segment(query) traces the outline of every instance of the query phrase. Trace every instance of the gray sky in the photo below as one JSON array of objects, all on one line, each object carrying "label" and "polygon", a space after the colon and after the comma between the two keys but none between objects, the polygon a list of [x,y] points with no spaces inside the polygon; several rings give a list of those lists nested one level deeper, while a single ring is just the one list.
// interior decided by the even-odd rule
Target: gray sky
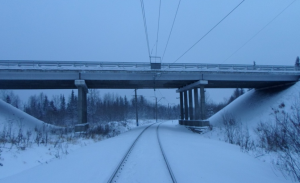
[{"label": "gray sky", "polygon": [[[119,1],[115,0],[63,0],[53,0],[49,1],[41,0],[0,0],[0,60],[31,60],[98,61],[143,62],[149,61],[140,1],[136,0]],[[252,64],[254,60],[259,64],[268,64],[293,65],[296,57],[300,55],[300,0],[296,1],[273,21],[278,14],[294,0],[246,0],[243,4],[192,49],[177,62],[184,63],[217,63]],[[179,9],[174,27],[163,62],[172,63],[236,6],[241,0],[224,1],[220,0],[182,0]],[[157,56],[162,56],[171,27],[179,0],[162,1],[161,8],[160,28],[157,49]],[[144,0],[150,46],[154,57],[156,49],[155,45],[157,30],[159,0]],[[211,92],[211,98],[220,101],[230,93],[227,89],[222,92]],[[164,95],[178,96],[173,92],[166,91]]]}]

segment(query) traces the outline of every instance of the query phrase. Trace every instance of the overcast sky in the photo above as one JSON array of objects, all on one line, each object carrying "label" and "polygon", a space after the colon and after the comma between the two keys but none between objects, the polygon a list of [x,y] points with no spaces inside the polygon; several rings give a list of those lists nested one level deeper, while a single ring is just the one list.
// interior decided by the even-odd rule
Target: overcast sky
[{"label": "overcast sky", "polygon": [[[0,60],[17,60],[90,61],[148,62],[149,58],[140,1],[136,0],[128,0],[124,1],[118,0],[53,0],[49,1],[43,0],[0,0]],[[270,64],[293,65],[296,57],[300,55],[300,0],[246,0],[220,24],[177,62],[182,63],[199,63],[252,64],[255,60],[257,64]],[[237,5],[242,0],[182,0],[178,12],[169,44],[163,62],[172,63],[197,41]],[[159,0],[144,0],[150,47],[153,56],[162,56],[172,24],[179,0],[161,1],[160,27],[156,54],[156,41],[158,20]],[[211,94],[214,98],[218,96],[220,101],[224,96]],[[281,15],[274,19],[277,15],[289,6]]]}]

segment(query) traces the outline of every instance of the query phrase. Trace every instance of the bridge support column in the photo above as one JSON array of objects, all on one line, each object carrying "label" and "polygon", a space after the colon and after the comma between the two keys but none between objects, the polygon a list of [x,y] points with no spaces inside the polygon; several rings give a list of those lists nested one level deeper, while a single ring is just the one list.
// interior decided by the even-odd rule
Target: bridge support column
[{"label": "bridge support column", "polygon": [[205,120],[206,116],[206,112],[205,101],[205,93],[204,86],[201,86],[200,89],[200,93],[201,97],[200,102],[201,107],[200,105],[201,109],[201,120]]},{"label": "bridge support column", "polygon": [[191,88],[189,91],[188,89],[189,97],[189,112],[190,120],[194,120],[193,109],[194,111],[193,105],[192,90]]},{"label": "bridge support column", "polygon": [[187,120],[189,119],[188,108],[188,104],[187,99],[188,101],[187,97],[188,99],[187,95],[187,91],[184,91],[184,119]]},{"label": "bridge support column", "polygon": [[183,101],[183,92],[180,92],[180,119],[183,120],[184,120],[184,114]]},{"label": "bridge support column", "polygon": [[199,120],[199,115],[200,117],[199,111],[200,113],[199,107],[199,103],[198,92],[198,88],[194,88],[194,100],[195,108],[194,112],[195,110],[194,115],[195,117],[194,118],[195,120]]},{"label": "bridge support column", "polygon": [[87,86],[85,82],[85,80],[75,80],[75,84],[78,89],[78,123],[79,124],[75,125],[75,132],[82,132],[86,131],[88,127],[87,118],[87,96],[88,90]]}]

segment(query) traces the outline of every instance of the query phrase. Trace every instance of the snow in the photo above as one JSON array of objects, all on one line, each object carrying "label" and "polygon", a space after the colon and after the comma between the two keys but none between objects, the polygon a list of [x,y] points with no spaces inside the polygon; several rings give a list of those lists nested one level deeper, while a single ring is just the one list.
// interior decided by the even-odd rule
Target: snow
[{"label": "snow", "polygon": [[206,138],[199,134],[193,133],[182,126],[172,124],[171,122],[161,124],[161,132],[162,136],[161,140],[166,152],[169,161],[178,182],[203,182],[207,183],[214,182],[241,182],[245,183],[262,182],[288,182],[279,173],[276,175],[270,164],[264,163],[240,151],[238,146],[232,145],[219,141]]},{"label": "snow", "polygon": [[[250,153],[243,153],[238,146],[221,141],[223,133],[218,127],[222,127],[222,114],[228,111],[241,120],[242,124],[253,129],[259,121],[270,120],[271,107],[276,107],[283,102],[288,107],[292,105],[295,98],[299,95],[300,83],[283,90],[256,91],[252,90],[240,97],[218,113],[209,119],[214,129],[204,134],[195,133],[183,126],[178,125],[178,121],[167,121],[162,123],[159,130],[162,145],[177,182],[201,182],[210,183],[214,182],[249,183],[255,182],[259,183],[271,182],[292,182],[283,176],[270,161],[264,161],[260,158],[256,158]],[[54,158],[57,149],[50,146],[33,146],[24,151],[3,149],[1,157],[4,166],[0,166],[0,183],[29,182],[58,182],[90,182],[107,182],[133,141],[148,124],[145,124],[127,131],[121,128],[122,134],[112,138],[97,141],[81,139],[65,148],[68,150],[69,154]],[[144,132],[131,153],[117,182],[171,182],[156,138],[156,128],[158,124],[154,124]],[[13,117],[18,119],[23,116],[24,127],[31,128],[44,123],[0,101],[0,125]]]},{"label": "snow", "polygon": [[8,129],[11,124],[12,130],[16,134],[21,126],[22,127],[24,132],[28,130],[34,130],[35,128],[40,129],[44,126],[55,128],[57,128],[57,127],[45,123],[31,116],[19,109],[17,109],[13,106],[9,104],[8,104],[2,100],[0,100],[0,110],[1,108],[0,115],[0,123],[1,131],[4,126]]},{"label": "snow", "polygon": [[284,103],[286,107],[284,108],[289,109],[293,105],[295,100],[300,97],[300,82],[298,82],[292,86],[285,89],[279,89],[273,88],[266,90],[255,90],[253,89],[238,98],[230,104],[224,108],[216,114],[209,118],[210,124],[217,127],[222,126],[222,114],[230,113],[237,119],[245,126],[247,126],[251,129],[255,128],[259,122],[268,122],[272,117],[272,108],[277,108],[282,103]]},{"label": "snow", "polygon": [[[15,175],[0,179],[1,182],[22,182],[22,180],[26,180],[26,182],[45,182],[43,183],[52,182],[103,182],[107,181],[110,175],[120,160],[122,156],[127,150],[130,144],[134,139],[141,131],[144,127],[138,127],[128,133],[128,132],[116,137],[105,140],[98,143],[94,143],[80,149],[68,155],[61,159],[55,159],[50,163],[44,163]],[[33,158],[29,156],[28,158]]]},{"label": "snow", "polygon": [[[204,182],[208,183],[213,182],[264,182],[270,182],[274,183],[281,182],[289,182],[280,173],[275,171],[269,163],[262,162],[240,151],[238,147],[224,142],[209,139],[190,131],[174,122],[169,121],[162,124],[159,131],[164,149],[175,176],[178,182]],[[115,137],[83,147],[75,151],[61,159],[55,159],[47,163],[42,163],[30,169],[25,170],[17,174],[0,179],[1,183],[26,182],[85,182],[107,182],[107,181],[124,154],[137,135],[142,131],[145,126],[141,126]],[[139,140],[128,161],[118,181],[121,182],[168,182],[166,167],[162,160],[162,156],[157,150],[157,141],[155,141],[156,132],[155,131],[156,126],[154,125],[145,132],[144,137]]]},{"label": "snow", "polygon": [[[37,145],[36,143],[32,143],[24,150],[15,147],[10,144],[0,145],[0,150],[3,150],[0,153],[0,164],[4,164],[0,168],[0,178],[8,177],[44,164],[49,164],[56,161],[68,156],[78,149],[88,146],[95,143],[100,140],[105,139],[105,137],[98,137],[94,139],[86,139],[78,138],[71,142],[67,142],[64,140],[55,147],[54,146],[53,142],[57,136],[51,136],[51,133],[49,133],[49,142],[47,146],[43,144]],[[11,125],[12,130],[11,130],[14,135],[17,135],[21,126],[22,126],[23,134],[28,130],[32,132],[31,138],[35,138],[36,133],[34,129],[40,129],[46,126],[50,129],[51,128],[59,128],[45,123],[35,118],[5,102],[0,99],[0,134],[2,134],[4,128],[8,129]],[[115,133],[123,133],[135,127],[135,120],[129,120],[126,127],[116,122],[111,122],[111,124],[115,129]],[[140,124],[147,124],[150,122],[147,120],[140,120]]]},{"label": "snow", "polygon": [[[59,160],[54,156],[62,153],[61,149],[55,148],[52,146],[48,145],[47,147],[43,145],[38,146],[36,145],[31,145],[31,147],[26,149],[27,150],[19,150],[14,147],[10,149],[10,147],[5,148],[1,149],[3,150],[2,155],[3,160],[1,161],[3,165],[0,169],[0,179],[4,177],[8,177],[13,175],[27,170],[38,166],[43,164],[47,164],[53,162],[51,161]],[[61,148],[68,149],[69,153],[86,145],[92,143],[91,141],[87,141],[83,142],[80,142],[75,144],[69,145],[71,147],[67,147],[65,146]]]},{"label": "snow", "polygon": [[157,124],[150,126],[143,134],[137,143],[134,148],[135,148],[130,155],[118,179],[121,182],[150,182],[148,183],[155,182],[173,182],[170,176],[160,149],[157,139],[156,132]]}]

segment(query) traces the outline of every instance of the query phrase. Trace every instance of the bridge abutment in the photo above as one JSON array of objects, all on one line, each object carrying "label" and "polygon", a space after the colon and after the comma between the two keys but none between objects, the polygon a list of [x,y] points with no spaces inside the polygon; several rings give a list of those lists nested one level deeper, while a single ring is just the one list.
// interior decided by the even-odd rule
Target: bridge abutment
[{"label": "bridge abutment", "polygon": [[78,89],[78,124],[75,125],[75,132],[82,132],[86,131],[88,127],[87,118],[87,95],[88,91],[87,84],[86,86],[85,80],[75,80],[75,84]]}]

